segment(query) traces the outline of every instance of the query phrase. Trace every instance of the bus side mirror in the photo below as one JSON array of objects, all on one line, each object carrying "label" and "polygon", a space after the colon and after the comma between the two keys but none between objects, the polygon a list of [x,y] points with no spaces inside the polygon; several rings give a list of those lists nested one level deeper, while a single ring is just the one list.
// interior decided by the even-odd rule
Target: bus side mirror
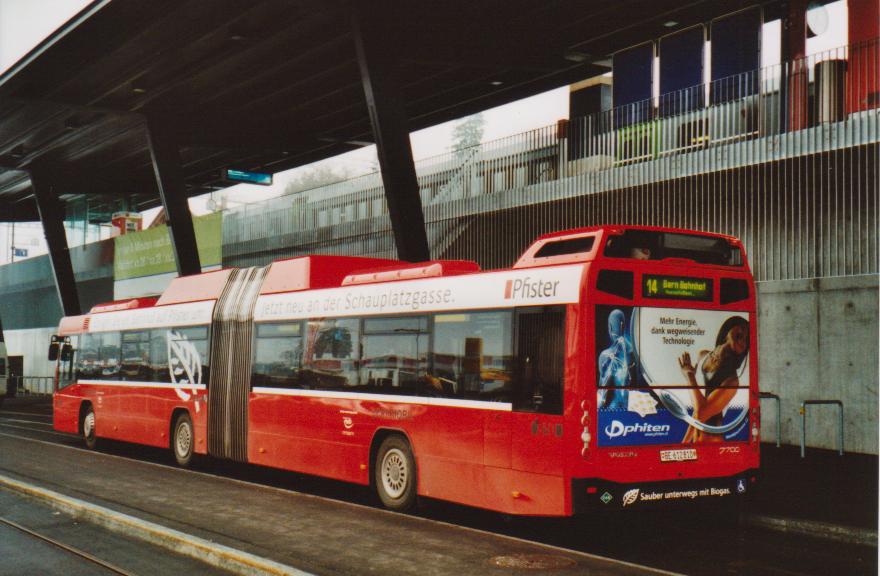
[{"label": "bus side mirror", "polygon": [[71,360],[73,352],[73,348],[71,344],[65,343],[61,348],[61,362],[67,362]]},{"label": "bus side mirror", "polygon": [[58,336],[53,335],[50,344],[48,351],[48,360],[53,362],[57,360],[59,351],[59,340]]}]

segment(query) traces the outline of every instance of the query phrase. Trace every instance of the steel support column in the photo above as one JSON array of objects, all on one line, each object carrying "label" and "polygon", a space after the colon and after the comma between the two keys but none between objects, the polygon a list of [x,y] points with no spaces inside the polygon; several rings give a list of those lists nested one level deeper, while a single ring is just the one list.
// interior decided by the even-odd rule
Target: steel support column
[{"label": "steel support column", "polygon": [[781,58],[783,69],[787,71],[787,76],[781,85],[780,95],[784,113],[780,117],[780,121],[784,123],[782,129],[788,131],[800,130],[806,128],[808,123],[808,102],[809,68],[808,63],[804,60],[806,51],[806,22],[807,0],[788,0],[787,13],[782,19],[781,40]]},{"label": "steel support column", "polygon": [[79,298],[64,226],[64,208],[58,196],[58,174],[49,163],[30,166],[29,172],[48,250],[60,303],[65,316],[77,315],[81,313]]},{"label": "steel support column", "polygon": [[395,76],[394,34],[387,28],[393,18],[389,11],[382,9],[388,2],[353,2],[352,26],[360,72],[380,164],[387,204],[399,259],[412,262],[429,260],[430,253],[409,135],[408,122],[405,107]]},{"label": "steel support column", "polygon": [[195,234],[184,181],[176,133],[171,125],[159,118],[147,114],[146,121],[147,138],[159,193],[164,208],[172,246],[179,276],[184,276],[201,273],[201,268]]}]

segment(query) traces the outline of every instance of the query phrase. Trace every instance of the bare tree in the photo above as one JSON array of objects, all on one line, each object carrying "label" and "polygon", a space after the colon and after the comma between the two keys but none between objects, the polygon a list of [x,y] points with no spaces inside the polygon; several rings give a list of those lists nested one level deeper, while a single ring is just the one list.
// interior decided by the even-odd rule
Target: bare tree
[{"label": "bare tree", "polygon": [[480,144],[483,136],[485,121],[482,113],[478,113],[462,119],[454,126],[452,136],[453,142],[451,148],[454,151],[460,151]]}]

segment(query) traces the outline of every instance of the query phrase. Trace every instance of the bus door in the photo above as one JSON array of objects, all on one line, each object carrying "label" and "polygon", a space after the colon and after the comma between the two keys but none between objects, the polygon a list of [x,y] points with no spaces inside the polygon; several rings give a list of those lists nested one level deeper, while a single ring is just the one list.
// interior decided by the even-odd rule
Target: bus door
[{"label": "bus door", "polygon": [[511,463],[513,469],[545,474],[561,475],[563,471],[563,390],[565,335],[565,308],[561,306],[544,306],[517,309],[515,360],[517,364],[511,427],[512,437]]}]

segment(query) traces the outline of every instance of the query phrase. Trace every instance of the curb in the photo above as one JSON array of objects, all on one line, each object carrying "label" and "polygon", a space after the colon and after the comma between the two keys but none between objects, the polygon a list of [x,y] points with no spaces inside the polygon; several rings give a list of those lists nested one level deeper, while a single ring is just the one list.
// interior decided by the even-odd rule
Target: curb
[{"label": "curb", "polygon": [[55,492],[0,475],[0,486],[45,502],[55,509],[131,537],[156,545],[215,567],[245,576],[315,576],[310,573],[267,559],[131,516]]},{"label": "curb", "polygon": [[746,521],[749,525],[773,530],[832,540],[839,542],[878,547],[878,532],[873,530],[823,522],[807,520],[759,515],[751,515],[746,517]]}]

